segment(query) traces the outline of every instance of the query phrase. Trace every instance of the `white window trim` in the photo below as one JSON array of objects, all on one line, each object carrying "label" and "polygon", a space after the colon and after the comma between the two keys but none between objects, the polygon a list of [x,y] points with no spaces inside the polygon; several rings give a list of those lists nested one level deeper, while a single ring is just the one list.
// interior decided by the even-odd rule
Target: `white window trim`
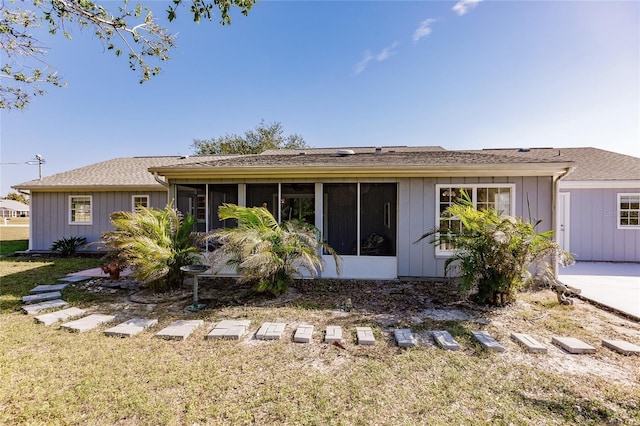
[{"label": "white window trim", "polygon": [[621,198],[624,196],[640,196],[640,193],[617,193],[616,217],[616,221],[617,229],[622,230],[640,230],[640,225],[620,225],[621,215]]},{"label": "white window trim", "polygon": [[149,195],[143,194],[139,194],[141,195],[132,195],[131,200],[132,200],[131,205],[131,209],[134,213],[136,210],[136,202],[135,204],[136,198],[145,198],[147,202],[146,201],[147,207],[146,205],[147,209],[150,205],[149,204],[150,199]]},{"label": "white window trim", "polygon": [[[68,198],[68,225],[93,225],[93,213],[94,209],[93,196],[91,195],[69,195]],[[72,200],[75,198],[89,198],[90,214],[90,218],[89,222],[76,222],[72,221]]]},{"label": "white window trim", "polygon": [[[510,211],[508,215],[515,216],[516,197],[515,191],[516,185],[512,183],[452,183],[448,184],[436,184],[435,198],[435,228],[440,227],[440,188],[471,188],[472,192],[470,195],[475,207],[476,206],[477,192],[477,188],[509,188],[511,197],[510,204]],[[451,257],[455,252],[455,250],[447,249],[449,250],[440,249],[439,245],[435,245],[435,253],[436,257]]]}]

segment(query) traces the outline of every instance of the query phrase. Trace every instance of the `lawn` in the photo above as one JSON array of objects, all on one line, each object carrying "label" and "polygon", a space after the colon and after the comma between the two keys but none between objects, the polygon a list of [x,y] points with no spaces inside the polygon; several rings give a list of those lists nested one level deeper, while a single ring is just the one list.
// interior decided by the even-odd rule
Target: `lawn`
[{"label": "lawn", "polygon": [[[208,308],[194,315],[181,312],[189,302],[189,286],[164,297],[148,294],[148,303],[135,303],[141,294],[107,288],[98,283],[73,285],[63,295],[74,306],[118,316],[117,322],[136,316],[159,318],[159,327],[130,339],[106,338],[99,330],[75,335],[62,330],[56,325],[44,327],[19,311],[20,297],[37,284],[50,283],[69,272],[95,266],[96,259],[0,259],[0,424],[111,424],[134,425],[274,424],[343,425],[492,424],[640,424],[640,356],[625,357],[599,346],[596,355],[571,356],[550,345],[548,355],[529,354],[509,339],[509,331],[528,332],[546,343],[556,334],[576,336],[595,345],[603,336],[640,343],[640,325],[576,300],[573,307],[559,306],[552,292],[524,293],[516,305],[502,309],[486,310],[453,298],[451,288],[425,283],[308,281],[296,283],[289,294],[274,300],[226,280],[201,278],[202,297]],[[252,332],[264,321],[287,322],[286,339],[263,342],[247,337],[240,341],[205,340],[205,336],[218,320],[234,318],[250,319]],[[449,329],[464,349],[450,353],[427,344],[426,337],[418,348],[399,349],[390,338],[393,327],[410,327],[420,336],[433,329]],[[154,332],[178,319],[203,319],[205,324],[185,341],[166,341],[152,337]],[[487,329],[508,349],[505,353],[488,353],[472,341],[470,330]],[[343,348],[321,343],[321,333],[328,324],[342,326],[346,337]],[[297,324],[308,322],[316,326],[313,344],[294,344],[290,338]],[[373,327],[377,341],[374,347],[357,346],[353,331],[359,324]],[[465,320],[432,319],[425,312],[466,312]],[[353,302],[352,310],[342,302],[348,297]],[[483,318],[480,324],[469,318]]]}]

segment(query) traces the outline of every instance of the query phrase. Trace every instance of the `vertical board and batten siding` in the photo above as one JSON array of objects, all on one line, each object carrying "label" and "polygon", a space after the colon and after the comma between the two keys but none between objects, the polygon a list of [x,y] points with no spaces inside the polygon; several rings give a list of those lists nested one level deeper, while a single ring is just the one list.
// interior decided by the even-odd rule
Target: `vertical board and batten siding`
[{"label": "vertical board and batten siding", "polygon": [[[167,205],[167,191],[141,191],[119,192],[111,191],[109,192],[63,192],[59,193],[41,192],[32,192],[30,204],[32,209],[31,226],[32,232],[30,240],[30,250],[49,250],[53,242],[62,238],[77,237],[85,237],[88,242],[98,241],[102,233],[113,229],[110,220],[110,213],[117,211],[132,211],[132,195],[149,195],[149,202],[151,207],[162,209]],[[77,196],[92,196],[92,225],[69,225],[69,196]]]},{"label": "vertical board and batten siding", "polygon": [[553,181],[551,177],[507,177],[503,178],[412,178],[399,180],[398,202],[399,208],[398,239],[398,277],[444,277],[444,264],[446,257],[436,256],[434,245],[429,243],[427,239],[415,244],[420,236],[434,228],[436,224],[436,184],[447,184],[456,185],[460,184],[505,183],[515,184],[515,214],[526,219],[531,215],[532,220],[541,219],[542,223],[537,228],[538,232],[549,230],[552,226],[552,215]]},{"label": "vertical board and batten siding", "polygon": [[637,193],[639,189],[584,188],[586,189],[567,189],[561,191],[570,193],[570,250],[577,261],[640,262],[640,230],[634,229],[618,229],[618,203],[617,194],[622,193]]}]

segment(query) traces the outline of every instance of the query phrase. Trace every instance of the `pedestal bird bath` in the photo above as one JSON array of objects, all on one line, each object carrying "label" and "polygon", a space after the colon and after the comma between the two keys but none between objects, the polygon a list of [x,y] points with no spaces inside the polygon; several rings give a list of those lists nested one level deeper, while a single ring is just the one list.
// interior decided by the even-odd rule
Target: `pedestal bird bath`
[{"label": "pedestal bird bath", "polygon": [[194,288],[193,297],[193,304],[186,307],[184,311],[196,312],[204,308],[205,305],[198,302],[198,275],[204,272],[208,269],[208,265],[196,264],[183,266],[179,269],[188,274],[193,276],[193,284]]}]

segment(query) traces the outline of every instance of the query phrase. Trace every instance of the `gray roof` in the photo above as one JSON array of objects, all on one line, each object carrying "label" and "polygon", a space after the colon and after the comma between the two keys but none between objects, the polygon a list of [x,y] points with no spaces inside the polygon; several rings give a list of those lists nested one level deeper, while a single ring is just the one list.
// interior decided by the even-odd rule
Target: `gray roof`
[{"label": "gray roof", "polygon": [[311,154],[334,154],[339,150],[351,150],[358,154],[367,153],[375,153],[377,148],[382,153],[407,152],[419,152],[442,151],[446,150],[440,146],[382,146],[380,147],[371,146],[367,147],[345,147],[315,148],[293,149],[278,149],[266,150],[259,155],[282,155],[286,154],[293,155],[299,155],[300,153]]},{"label": "gray roof", "polygon": [[8,200],[2,199],[4,200],[0,200],[0,209],[4,209],[16,211],[21,212],[30,210],[28,205],[22,203],[15,200]]},{"label": "gray roof", "polygon": [[568,181],[583,181],[640,180],[640,158],[595,148],[585,147],[578,147],[574,148],[541,148],[519,149],[512,148],[508,149],[487,149],[472,152],[480,152],[513,156],[534,160],[543,159],[555,159],[561,161],[574,161],[576,169],[563,180]]},{"label": "gray roof", "polygon": [[123,189],[128,188],[135,189],[139,188],[165,190],[163,186],[155,180],[153,175],[147,170],[151,167],[196,163],[200,161],[209,161],[219,158],[226,158],[230,156],[221,156],[209,155],[207,156],[193,156],[189,157],[171,156],[136,157],[118,158],[63,172],[12,186],[13,188],[23,190],[32,190],[89,188],[104,189],[114,188]]}]

